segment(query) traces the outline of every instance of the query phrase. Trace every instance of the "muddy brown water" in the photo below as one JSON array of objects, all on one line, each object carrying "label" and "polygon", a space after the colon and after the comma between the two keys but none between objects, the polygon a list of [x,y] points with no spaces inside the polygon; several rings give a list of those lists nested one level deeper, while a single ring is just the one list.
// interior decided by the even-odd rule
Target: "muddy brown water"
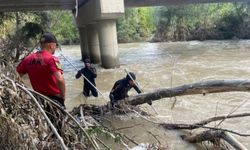
[{"label": "muddy brown water", "polygon": [[[84,103],[100,105],[105,104],[108,100],[108,95],[115,81],[126,76],[124,69],[135,72],[137,76],[137,80],[145,93],[164,87],[168,88],[202,81],[222,79],[250,79],[250,40],[240,40],[238,41],[205,41],[201,42],[197,41],[183,42],[153,43],[141,43],[119,44],[119,51],[121,67],[113,69],[102,69],[100,65],[96,65],[98,76],[96,80],[97,87],[101,92],[98,98],[90,97],[86,99],[81,93],[83,84],[82,79],[75,79],[76,70],[64,59],[61,60],[64,66],[64,76],[66,80],[66,101],[67,109],[70,110],[80,104]],[[249,112],[250,106],[250,93],[244,92],[230,92],[226,93],[221,93],[202,95],[195,95],[176,97],[177,101],[173,109],[171,109],[175,98],[165,98],[154,102],[153,105],[156,111],[146,104],[139,107],[151,114],[150,120],[157,122],[176,123],[195,123],[208,118],[220,115],[228,114],[237,108],[236,113]],[[108,116],[106,124],[111,127],[116,128],[131,127],[131,128],[119,130],[121,132],[132,138],[139,143],[143,142],[154,143],[160,142],[163,145],[167,145],[169,149],[180,150],[185,149],[192,150],[205,148],[200,145],[195,145],[184,142],[179,135],[184,134],[186,131],[176,131],[164,130],[155,124],[144,119],[135,114],[120,116]],[[250,134],[250,124],[249,126],[250,117],[230,119],[223,122],[220,127],[232,130],[241,133]],[[84,65],[80,60],[80,45],[73,46],[63,46],[63,53],[69,61],[73,63],[79,69]],[[235,135],[238,140],[250,150],[250,137],[242,137]],[[136,95],[135,91],[131,90],[128,95]],[[209,123],[213,128],[218,122]],[[194,130],[193,133],[198,132]],[[135,145],[130,144],[131,147]]]}]

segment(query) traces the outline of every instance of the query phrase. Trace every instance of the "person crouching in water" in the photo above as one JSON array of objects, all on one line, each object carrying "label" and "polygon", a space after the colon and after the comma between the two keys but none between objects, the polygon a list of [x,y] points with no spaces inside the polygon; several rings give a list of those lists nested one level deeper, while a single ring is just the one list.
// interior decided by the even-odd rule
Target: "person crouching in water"
[{"label": "person crouching in water", "polygon": [[128,96],[128,92],[132,87],[138,92],[136,93],[141,93],[141,90],[137,87],[135,83],[136,77],[134,73],[133,72],[129,72],[126,77],[115,82],[115,83],[111,91],[109,96],[112,108],[113,107],[117,104],[118,101],[127,98],[125,97],[130,97]]},{"label": "person crouching in water", "polygon": [[[85,59],[84,61],[85,67],[78,71],[76,75],[75,74],[76,79],[80,78],[82,74],[83,75],[86,77],[85,79],[84,77],[83,95],[87,96],[86,97],[90,96],[90,90],[92,94],[92,95],[96,97],[98,97],[98,94],[96,88],[95,79],[97,76],[96,70],[95,67],[91,66],[91,63],[89,59]],[[87,81],[86,79],[87,78],[89,81]],[[90,84],[89,82],[90,82],[92,83]]]}]

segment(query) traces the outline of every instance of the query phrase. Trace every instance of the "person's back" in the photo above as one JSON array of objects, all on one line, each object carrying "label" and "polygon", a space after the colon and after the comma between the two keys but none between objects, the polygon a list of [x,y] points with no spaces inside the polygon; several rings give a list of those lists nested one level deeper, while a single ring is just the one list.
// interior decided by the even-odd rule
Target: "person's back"
[{"label": "person's back", "polygon": [[30,79],[31,84],[34,90],[44,95],[56,100],[61,104],[64,106],[65,94],[65,82],[63,77],[62,74],[63,71],[61,67],[60,61],[55,57],[53,55],[55,52],[57,45],[57,41],[53,34],[47,33],[46,33],[41,37],[40,41],[41,47],[41,51],[31,54],[23,59],[19,64],[16,69],[20,76],[21,76],[27,73]]},{"label": "person's back", "polygon": [[120,100],[125,98],[128,97],[128,91],[132,88],[126,78],[122,78],[124,79],[121,79],[115,82],[114,86],[113,87],[111,92],[114,97],[115,100]]},{"label": "person's back", "polygon": [[141,93],[141,91],[135,84],[135,82],[134,84],[136,78],[134,73],[130,72],[126,77],[115,82],[115,83],[111,91],[109,96],[111,101],[112,106],[118,101],[123,99],[127,97],[128,97],[128,92],[132,87],[138,92],[136,93]]},{"label": "person's back", "polygon": [[[59,104],[65,108],[64,102],[65,100],[65,82],[62,74],[62,70],[61,65],[58,59],[53,56],[57,47],[57,41],[54,35],[46,33],[41,36],[40,42],[41,46],[41,50],[24,58],[17,66],[16,70],[21,77],[27,73],[30,79],[31,84],[34,90],[50,98],[55,102]],[[43,101],[43,105],[47,116],[49,117],[51,121],[56,127],[60,135],[62,135],[62,118],[59,113],[55,113],[57,108],[50,105],[45,101]]]},{"label": "person's back", "polygon": [[34,90],[42,94],[47,96],[52,95],[58,95],[60,92],[58,88],[54,88],[56,87],[56,80],[52,73],[57,72],[58,68],[62,71],[60,67],[60,66],[56,68],[53,64],[59,62],[59,60],[51,55],[51,54],[45,51],[39,51],[30,55],[25,58],[24,59],[17,68],[17,71],[23,73],[27,73],[30,79],[31,83],[32,86]]}]

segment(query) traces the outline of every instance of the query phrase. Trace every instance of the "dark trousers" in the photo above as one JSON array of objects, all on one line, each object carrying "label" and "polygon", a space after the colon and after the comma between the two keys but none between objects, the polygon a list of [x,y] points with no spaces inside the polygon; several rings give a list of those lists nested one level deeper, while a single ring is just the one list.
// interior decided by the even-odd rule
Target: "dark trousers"
[{"label": "dark trousers", "polygon": [[84,88],[83,94],[86,96],[90,96],[90,90],[91,92],[94,97],[98,97],[98,92],[97,91],[92,85],[88,84],[89,85],[84,85],[83,90]]},{"label": "dark trousers", "polygon": [[120,100],[117,100],[115,99],[113,94],[110,94],[109,96],[111,105],[113,108],[114,104],[115,104]]},{"label": "dark trousers", "polygon": [[[62,136],[62,121],[63,119],[62,115],[63,117],[62,111],[51,105],[50,106],[48,102],[46,105],[45,103],[45,106],[46,114],[52,123],[56,128],[59,134]],[[55,102],[63,107],[65,107],[64,102],[65,101],[61,98],[56,96],[47,96]]]},{"label": "dark trousers", "polygon": [[65,107],[64,101],[65,100],[60,97],[52,95],[51,95],[49,96],[48,97],[58,104],[64,107]]}]

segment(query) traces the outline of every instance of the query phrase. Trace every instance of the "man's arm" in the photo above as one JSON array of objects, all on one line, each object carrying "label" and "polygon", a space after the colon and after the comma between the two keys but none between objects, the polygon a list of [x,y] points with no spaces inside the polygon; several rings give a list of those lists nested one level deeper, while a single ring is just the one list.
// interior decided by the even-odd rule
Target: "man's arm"
[{"label": "man's arm", "polygon": [[55,79],[56,77],[56,81],[57,87],[59,88],[60,94],[59,92],[59,97],[63,98],[64,100],[65,98],[65,81],[63,76],[60,71],[58,71],[54,73]]},{"label": "man's arm", "polygon": [[25,65],[25,60],[22,60],[18,65],[16,68],[16,70],[20,77],[21,77],[27,73]]},{"label": "man's arm", "polygon": [[75,76],[76,79],[80,78],[82,73],[82,71],[80,69]]}]

